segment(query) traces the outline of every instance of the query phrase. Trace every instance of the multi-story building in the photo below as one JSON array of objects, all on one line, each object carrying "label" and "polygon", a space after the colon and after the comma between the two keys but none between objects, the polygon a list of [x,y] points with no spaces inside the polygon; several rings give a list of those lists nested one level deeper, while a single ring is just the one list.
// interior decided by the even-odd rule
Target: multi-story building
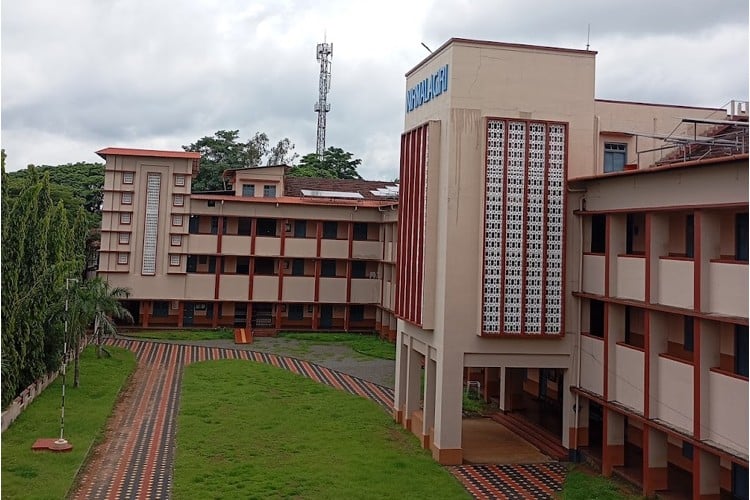
[{"label": "multi-story building", "polygon": [[457,39],[450,40],[406,74],[405,132],[402,136],[400,209],[397,269],[397,365],[394,418],[418,435],[440,463],[457,464],[462,462],[462,396],[468,381],[502,410],[501,420],[547,438],[572,455],[584,452],[600,463],[605,474],[620,473],[642,484],[646,494],[667,490],[697,499],[747,495],[748,437],[748,164],[747,103],[734,103],[730,110],[601,100],[594,97],[596,52]]},{"label": "multi-story building", "polygon": [[225,172],[226,192],[191,193],[191,178],[199,171],[199,153],[109,148],[97,152],[106,160],[99,273],[113,285],[127,287],[132,295],[125,303],[140,327],[238,326],[253,329],[257,336],[283,330],[317,330],[378,331],[384,337],[394,339],[396,320],[392,313],[398,188],[393,183],[351,180],[314,179],[286,177],[284,166],[239,169]]}]

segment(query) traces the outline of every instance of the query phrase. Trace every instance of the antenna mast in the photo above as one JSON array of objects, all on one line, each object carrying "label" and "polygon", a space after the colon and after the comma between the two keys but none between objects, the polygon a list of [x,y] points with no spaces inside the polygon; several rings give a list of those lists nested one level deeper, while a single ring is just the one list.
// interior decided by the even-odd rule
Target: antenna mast
[{"label": "antenna mast", "polygon": [[319,89],[319,97],[318,101],[314,106],[314,111],[318,113],[317,130],[317,143],[316,152],[319,157],[324,153],[325,145],[326,113],[330,111],[330,104],[327,103],[327,96],[330,89],[331,71],[331,62],[333,47],[332,43],[324,43],[317,44],[317,60],[320,64]]}]

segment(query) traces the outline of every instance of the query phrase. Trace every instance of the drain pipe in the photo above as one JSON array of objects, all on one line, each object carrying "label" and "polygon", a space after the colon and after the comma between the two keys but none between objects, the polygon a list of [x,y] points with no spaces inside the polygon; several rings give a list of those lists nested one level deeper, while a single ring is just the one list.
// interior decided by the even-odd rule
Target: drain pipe
[{"label": "drain pipe", "polygon": [[[583,244],[584,240],[583,229],[583,216],[581,213],[584,209],[586,200],[585,196],[587,189],[576,189],[568,188],[568,193],[581,193],[582,195],[579,201],[579,213],[578,217],[579,221],[579,249],[578,253],[579,257],[578,268],[578,291],[580,294],[583,290],[582,286],[583,268]],[[581,326],[582,316],[582,311],[581,298],[577,297],[577,375],[576,386],[580,389],[581,381],[581,354],[582,350],[581,343],[581,336],[582,330]],[[580,418],[580,396],[578,391],[576,391],[575,398],[575,427],[573,449],[576,463],[579,458],[578,441]]]}]

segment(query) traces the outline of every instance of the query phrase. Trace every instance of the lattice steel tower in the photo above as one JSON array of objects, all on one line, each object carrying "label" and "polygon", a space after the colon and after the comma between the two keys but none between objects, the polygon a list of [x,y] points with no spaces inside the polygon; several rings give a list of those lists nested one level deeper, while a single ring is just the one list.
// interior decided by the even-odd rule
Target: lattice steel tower
[{"label": "lattice steel tower", "polygon": [[321,43],[317,45],[317,59],[320,63],[319,90],[319,100],[314,106],[314,111],[318,113],[317,132],[317,143],[316,152],[318,156],[322,155],[325,149],[326,114],[330,109],[330,104],[327,103],[327,96],[330,89],[331,71],[331,62],[333,47],[332,43]]}]

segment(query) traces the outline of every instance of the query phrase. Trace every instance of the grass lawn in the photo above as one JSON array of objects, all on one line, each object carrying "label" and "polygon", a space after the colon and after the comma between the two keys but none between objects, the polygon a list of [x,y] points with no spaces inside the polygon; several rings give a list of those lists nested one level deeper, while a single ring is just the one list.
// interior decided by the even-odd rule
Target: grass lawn
[{"label": "grass lawn", "polygon": [[135,339],[162,340],[172,340],[176,341],[185,340],[185,341],[200,340],[235,339],[232,329],[222,328],[220,329],[196,329],[174,330],[149,330],[134,332],[124,332],[120,335]]},{"label": "grass lawn", "polygon": [[633,500],[645,498],[635,493],[633,488],[579,467],[575,467],[568,475],[560,496],[564,500],[587,500],[591,499],[604,500],[620,500],[624,499]]},{"label": "grass lawn", "polygon": [[285,338],[309,342],[312,344],[318,344],[337,343],[349,345],[354,351],[367,356],[384,359],[395,360],[395,344],[381,339],[375,335],[371,334],[339,333],[293,333],[281,333],[280,338]]},{"label": "grass lawn", "polygon": [[69,365],[66,388],[65,415],[65,437],[73,446],[73,450],[67,453],[33,452],[31,447],[37,438],[59,438],[60,424],[61,376],[54,382],[37,398],[2,435],[2,498],[65,498],[93,442],[100,437],[121,388],[136,365],[134,353],[113,347],[108,348],[114,357],[97,359],[94,347],[89,347],[81,354],[80,387],[76,389],[72,388],[73,363]]},{"label": "grass lawn", "polygon": [[350,395],[275,367],[238,360],[222,360],[192,364],[185,368],[177,429],[175,469],[173,491],[174,498],[377,498],[469,498],[458,480],[432,460],[430,455],[419,447],[417,439],[394,423],[382,409],[369,400]]}]

